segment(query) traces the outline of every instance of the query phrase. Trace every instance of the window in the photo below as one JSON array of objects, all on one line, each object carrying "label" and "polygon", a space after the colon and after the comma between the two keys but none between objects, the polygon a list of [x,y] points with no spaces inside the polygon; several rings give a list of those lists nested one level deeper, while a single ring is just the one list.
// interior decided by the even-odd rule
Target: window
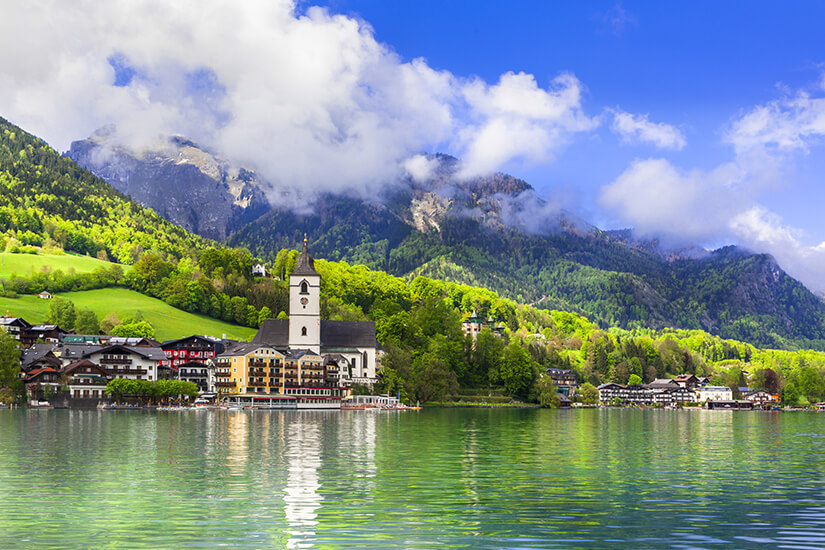
[{"label": "window", "polygon": [[307,281],[302,281],[300,285],[300,293],[303,294],[308,294],[308,285]]},{"label": "window", "polygon": [[303,336],[307,336],[307,329],[306,327],[302,327],[301,331],[301,335]]}]

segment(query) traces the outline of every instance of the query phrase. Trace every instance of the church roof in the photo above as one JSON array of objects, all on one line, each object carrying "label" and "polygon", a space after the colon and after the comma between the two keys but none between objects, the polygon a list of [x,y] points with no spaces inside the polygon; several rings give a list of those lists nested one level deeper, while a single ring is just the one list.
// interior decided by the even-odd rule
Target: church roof
[{"label": "church roof", "polygon": [[314,259],[308,251],[306,235],[304,239],[303,250],[296,260],[296,266],[290,275],[319,276],[314,267]]},{"label": "church roof", "polygon": [[[320,343],[323,348],[376,347],[375,324],[370,321],[336,321],[322,320],[320,328]],[[258,344],[263,344],[278,348],[286,348],[289,344],[289,319],[266,319],[256,335],[251,342]]]}]

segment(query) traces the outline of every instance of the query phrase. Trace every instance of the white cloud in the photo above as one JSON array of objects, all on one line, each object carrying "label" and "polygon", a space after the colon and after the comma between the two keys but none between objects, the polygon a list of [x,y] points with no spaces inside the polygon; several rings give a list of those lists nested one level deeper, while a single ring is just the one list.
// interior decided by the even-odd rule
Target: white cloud
[{"label": "white cloud", "polygon": [[532,75],[521,73],[505,73],[494,86],[477,79],[463,88],[463,94],[475,123],[465,126],[459,132],[463,152],[463,176],[469,176],[491,172],[510,160],[519,159],[534,162],[546,161],[576,133],[592,130],[598,125],[598,121],[585,115],[581,109],[582,84],[571,74],[563,74],[554,79],[547,90],[540,88]]},{"label": "white cloud", "polygon": [[42,137],[59,149],[109,123],[117,125],[117,140],[136,149],[154,144],[160,134],[179,134],[216,149],[223,156],[259,170],[266,179],[310,193],[344,189],[366,192],[404,173],[404,162],[422,151],[442,149],[463,157],[468,174],[491,171],[516,158],[540,163],[551,159],[572,133],[589,130],[595,124],[582,113],[580,84],[573,75],[560,75],[547,90],[539,88],[531,75],[507,73],[494,85],[432,69],[422,58],[405,63],[388,47],[376,41],[368,24],[315,7],[297,15],[293,2],[286,0],[252,0],[236,3],[213,0],[166,2],[159,0],[66,3],[56,0],[11,3],[3,9],[4,32],[0,34],[0,49],[26,53],[0,56],[0,114]]},{"label": "white cloud", "polygon": [[733,147],[733,159],[712,170],[680,170],[664,159],[636,160],[615,180],[602,188],[600,203],[645,234],[685,238],[703,242],[735,242],[753,250],[772,254],[786,271],[813,289],[825,290],[825,242],[815,246],[806,245],[804,232],[786,224],[780,217],[760,204],[759,200],[763,193],[786,185],[796,155],[805,154],[825,136],[825,98],[820,90],[817,95],[803,91],[754,107],[733,120],[724,131],[724,140]]},{"label": "white cloud", "polygon": [[416,182],[422,182],[426,181],[432,177],[436,168],[438,167],[439,161],[435,158],[429,158],[424,155],[415,155],[404,161],[403,166],[408,175]]},{"label": "white cloud", "polygon": [[812,140],[818,139],[825,135],[825,97],[814,97],[807,92],[801,91],[796,94],[772,101],[764,105],[759,105],[732,122],[726,133],[726,141],[732,144],[738,154],[755,150],[772,154],[788,153],[797,150],[807,152]]},{"label": "white cloud", "polygon": [[636,115],[619,110],[613,110],[613,122],[610,129],[620,136],[624,142],[645,142],[650,143],[661,149],[681,150],[687,143],[685,137],[679,129],[666,123],[656,123],[648,121],[648,115]]}]

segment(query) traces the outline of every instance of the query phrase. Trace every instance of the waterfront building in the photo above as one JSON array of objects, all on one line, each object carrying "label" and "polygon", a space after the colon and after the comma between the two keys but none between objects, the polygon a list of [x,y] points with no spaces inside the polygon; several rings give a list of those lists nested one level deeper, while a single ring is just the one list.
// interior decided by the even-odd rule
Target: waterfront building
[{"label": "waterfront building", "polygon": [[610,404],[616,402],[626,405],[673,405],[679,403],[688,403],[696,401],[696,395],[694,391],[680,385],[673,380],[665,379],[658,379],[650,384],[621,385],[616,383],[607,383],[599,386],[599,401],[603,404]]},{"label": "waterfront building", "polygon": [[111,345],[105,347],[93,346],[79,358],[86,359],[103,367],[108,375],[114,378],[139,379],[154,381],[170,377],[170,369],[160,364],[166,358],[163,350],[158,347],[140,346]]},{"label": "waterfront building", "polygon": [[731,401],[733,398],[732,390],[728,387],[724,386],[704,386],[696,389],[696,402],[703,403],[709,401]]},{"label": "waterfront building", "polygon": [[769,405],[773,405],[779,401],[778,395],[775,395],[763,390],[753,390],[742,393],[742,397],[743,399],[760,406]]},{"label": "waterfront building", "polygon": [[376,381],[378,348],[375,333],[375,323],[370,321],[342,321],[320,320],[320,293],[321,277],[314,268],[314,259],[309,253],[305,238],[303,250],[296,260],[296,266],[289,278],[289,319],[266,319],[252,341],[256,345],[267,346],[281,351],[286,358],[292,350],[307,350],[321,357],[323,364],[338,366],[330,374],[342,385],[360,384],[371,385]]},{"label": "waterfront building", "polygon": [[547,368],[546,371],[547,375],[553,380],[558,389],[558,393],[559,393],[567,397],[574,395],[578,386],[575,375],[571,370],[567,370],[555,368]]},{"label": "waterfront building", "polygon": [[23,380],[32,401],[35,402],[45,399],[46,388],[50,388],[50,392],[52,395],[57,392],[59,385],[59,371],[51,367],[42,367],[33,370],[23,376]]},{"label": "waterfront building", "polygon": [[192,382],[198,386],[199,391],[204,392],[208,391],[208,361],[224,350],[224,344],[222,340],[205,336],[194,335],[189,337],[166,341],[159,345],[165,354],[165,359],[159,363],[163,366],[170,367],[174,373],[174,377],[180,380]]},{"label": "waterfront building", "polygon": [[106,397],[106,386],[108,382],[112,377],[104,368],[88,360],[80,360],[66,366],[62,369],[61,374],[66,380],[68,384],[69,392],[70,397],[74,399],[90,399],[99,400]]}]

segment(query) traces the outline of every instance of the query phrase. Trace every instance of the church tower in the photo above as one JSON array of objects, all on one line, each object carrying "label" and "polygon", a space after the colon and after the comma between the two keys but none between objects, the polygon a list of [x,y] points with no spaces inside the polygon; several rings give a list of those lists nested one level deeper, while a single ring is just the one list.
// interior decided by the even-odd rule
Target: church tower
[{"label": "church tower", "polygon": [[308,253],[306,234],[304,238],[303,249],[296,261],[296,265],[289,278],[290,295],[289,304],[289,348],[294,349],[308,349],[320,354],[320,275],[314,270],[314,258]]}]

